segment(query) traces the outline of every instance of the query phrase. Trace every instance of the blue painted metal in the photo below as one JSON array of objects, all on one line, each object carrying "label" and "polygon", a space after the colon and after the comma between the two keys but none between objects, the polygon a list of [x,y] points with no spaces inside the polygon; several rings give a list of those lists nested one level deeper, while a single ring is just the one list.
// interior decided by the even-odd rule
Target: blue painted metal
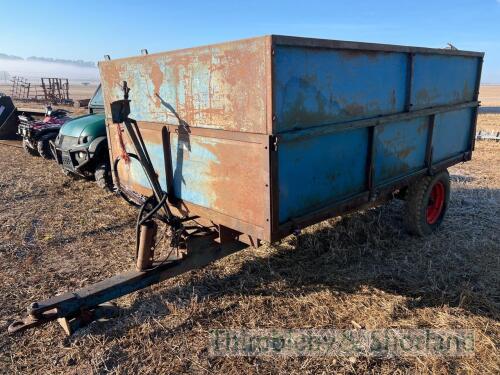
[{"label": "blue painted metal", "polygon": [[[468,150],[470,146],[471,128],[475,114],[473,108],[467,108],[457,111],[446,112],[436,115],[433,139],[432,146],[433,150],[432,157],[433,162],[437,162],[441,161]],[[476,136],[473,131],[472,136]]]},{"label": "blue painted metal", "polygon": [[375,129],[375,160],[374,167],[375,171],[374,178],[375,184],[384,183],[391,180],[403,177],[408,174],[416,171],[425,167],[425,160],[426,142],[428,130],[428,117],[420,117],[410,120],[397,122],[381,125]]},{"label": "blue painted metal", "polygon": [[296,47],[275,47],[274,72],[275,112],[277,119],[274,130],[278,134],[298,128],[306,128],[327,123],[335,123],[400,112],[402,111],[405,103],[405,94],[407,59],[404,53],[393,53],[361,51],[316,49]]},{"label": "blue painted metal", "polygon": [[[476,56],[450,55],[417,50],[407,52],[354,49],[310,48],[303,46],[277,45],[274,50],[274,112],[276,116],[273,131],[281,137],[278,150],[279,190],[279,223],[283,224],[314,212],[324,206],[333,205],[369,189],[376,192],[377,188],[402,179],[426,168],[426,154],[430,119],[428,114],[419,117],[403,116],[407,109],[415,111],[473,102],[475,97],[480,59]],[[432,141],[432,162],[439,162],[469,151],[471,129],[474,125],[472,107],[456,111],[437,114]],[[375,126],[373,145],[373,171],[369,171],[370,165],[368,154],[370,146],[369,126]],[[377,126],[377,118],[401,113],[402,119]],[[355,126],[357,121],[366,121],[360,130],[345,129],[351,123]],[[337,132],[336,127],[344,129]]]},{"label": "blue painted metal", "polygon": [[[181,142],[178,142],[178,137],[174,137],[171,146],[171,150],[173,169],[173,185],[174,189],[173,196],[208,208],[213,206],[215,198],[212,190],[206,189],[211,183],[214,178],[210,173],[211,164],[218,162],[217,158],[205,145],[214,145],[217,141],[206,138],[198,140],[195,142],[190,142],[181,138]],[[164,150],[162,146],[151,142],[147,142],[146,146],[155,171],[159,178],[160,185],[165,192],[168,192],[164,158]],[[139,185],[146,189],[150,188],[148,180],[139,161],[132,158],[129,165],[130,171],[130,178],[134,183]],[[129,152],[134,153],[135,151],[129,146]],[[189,189],[185,188],[189,185]]]},{"label": "blue painted metal", "polygon": [[285,133],[280,139],[278,155],[279,175],[279,219],[281,223],[293,218],[303,215],[335,200],[339,200],[363,191],[366,183],[366,163],[368,147],[368,129],[364,128],[338,133],[292,141],[288,141]]},{"label": "blue painted metal", "polygon": [[[430,171],[436,163],[468,159],[472,151],[482,53],[276,36],[266,37],[105,62],[100,64],[106,110],[111,102],[122,98],[121,85],[126,80],[130,89],[131,118],[137,120],[163,189],[169,187],[165,164],[171,162],[171,194],[186,204],[208,209],[197,213],[216,223],[267,240],[280,238],[289,223],[314,221],[316,211],[365,194],[371,200],[384,190],[394,189],[398,182]],[[132,161],[130,167],[118,166],[119,179],[141,194],[148,195],[148,183],[140,168]],[[120,152],[114,128],[110,126],[111,154],[114,159]],[[164,129],[169,131],[169,144],[165,145]],[[186,131],[186,137],[178,142],[178,135]]]},{"label": "blue painted metal", "polygon": [[418,109],[466,102],[474,100],[475,89],[477,81],[477,71],[480,60],[476,57],[432,55],[427,54],[423,55],[417,54],[415,58],[413,83],[411,100],[413,105],[413,109]]}]

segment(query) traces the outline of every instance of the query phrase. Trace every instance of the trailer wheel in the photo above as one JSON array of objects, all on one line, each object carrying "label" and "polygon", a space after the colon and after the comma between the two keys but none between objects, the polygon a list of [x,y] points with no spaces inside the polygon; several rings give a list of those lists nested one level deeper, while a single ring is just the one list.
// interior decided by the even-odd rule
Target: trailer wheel
[{"label": "trailer wheel", "polygon": [[96,166],[94,174],[95,180],[98,186],[103,189],[111,191],[112,189],[112,182],[110,172],[110,168],[108,164],[106,163],[100,163]]},{"label": "trailer wheel", "polygon": [[22,146],[26,153],[27,153],[32,156],[39,156],[38,151],[32,148],[31,147],[28,142],[24,137],[22,141]]},{"label": "trailer wheel", "polygon": [[51,152],[49,141],[52,137],[43,137],[38,141],[37,142],[37,148],[38,154],[44,158],[45,159],[53,159],[52,150]]},{"label": "trailer wheel", "polygon": [[406,205],[407,210],[405,218],[406,225],[409,231],[413,234],[421,236],[430,234],[438,228],[442,222],[448,206],[450,195],[450,179],[448,171],[444,170],[433,176],[425,176],[407,188]]}]

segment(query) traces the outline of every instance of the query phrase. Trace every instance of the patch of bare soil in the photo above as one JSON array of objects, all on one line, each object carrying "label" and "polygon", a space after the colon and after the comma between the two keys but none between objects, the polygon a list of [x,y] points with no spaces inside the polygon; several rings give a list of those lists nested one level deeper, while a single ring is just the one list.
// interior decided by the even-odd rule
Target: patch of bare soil
[{"label": "patch of bare soil", "polygon": [[500,85],[481,85],[480,90],[479,100],[480,100],[482,105],[485,106],[500,106]]},{"label": "patch of bare soil", "polygon": [[[308,228],[298,237],[289,236],[277,244],[245,249],[202,270],[195,271],[119,299],[118,303],[123,309],[119,317],[107,322],[97,322],[69,337],[54,323],[12,337],[5,334],[8,324],[22,313],[29,303],[92,283],[130,268],[133,262],[135,209],[118,197],[100,190],[94,183],[65,177],[54,163],[28,156],[20,149],[0,144],[0,372],[8,374],[97,374],[222,373],[226,374],[263,373],[467,373],[490,374],[499,373],[500,311],[500,167],[500,143],[482,141],[477,143],[473,161],[451,168],[452,194],[449,211],[441,230],[426,238],[411,237],[402,227],[403,203],[396,200],[385,206],[328,220]],[[475,355],[463,357],[402,357],[389,359],[358,357],[209,357],[208,352],[208,330],[216,328],[355,328],[353,321],[367,329],[406,328],[475,329]]]},{"label": "patch of bare soil", "polygon": [[499,132],[500,130],[500,114],[479,114],[478,118],[477,131],[484,130],[482,131],[495,132]]}]

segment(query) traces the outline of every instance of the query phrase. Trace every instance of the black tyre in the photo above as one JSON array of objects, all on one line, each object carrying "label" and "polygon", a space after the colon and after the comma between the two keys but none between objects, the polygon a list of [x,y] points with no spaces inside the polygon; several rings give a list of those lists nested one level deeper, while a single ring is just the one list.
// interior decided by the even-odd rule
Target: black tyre
[{"label": "black tyre", "polygon": [[103,189],[111,191],[112,189],[112,181],[109,164],[105,163],[98,163],[95,169],[94,175],[97,185]]},{"label": "black tyre", "polygon": [[22,141],[22,146],[25,151],[26,152],[30,155],[35,156],[39,156],[38,151],[32,148],[31,147],[28,142],[24,137]]},{"label": "black tyre", "polygon": [[406,226],[411,233],[416,235],[423,236],[430,234],[436,230],[442,222],[448,207],[450,196],[450,179],[448,171],[444,170],[433,176],[425,176],[408,187],[407,191],[406,200],[407,211],[405,218]]},{"label": "black tyre", "polygon": [[53,155],[51,150],[49,140],[50,142],[51,137],[43,137],[38,141],[37,142],[37,150],[39,155],[45,159],[53,159]]}]

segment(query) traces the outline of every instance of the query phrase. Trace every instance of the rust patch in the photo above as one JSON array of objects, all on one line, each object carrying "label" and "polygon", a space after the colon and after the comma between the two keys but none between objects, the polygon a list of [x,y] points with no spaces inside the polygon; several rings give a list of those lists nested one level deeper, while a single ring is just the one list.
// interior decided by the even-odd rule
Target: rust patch
[{"label": "rust patch", "polygon": [[394,53],[395,52],[377,51],[372,51],[360,49],[359,50],[353,49],[344,49],[346,50],[341,50],[342,57],[347,59],[351,59],[368,58],[368,59],[373,61],[378,59],[382,56],[386,54]]},{"label": "rust patch", "polygon": [[396,154],[399,158],[404,159],[408,157],[415,149],[415,147],[408,147],[398,151]]},{"label": "rust patch", "polygon": [[[227,130],[265,134],[267,130],[267,77],[269,67],[265,62],[270,52],[266,37],[217,45],[109,61],[102,62],[101,76],[107,103],[119,98],[113,98],[112,89],[120,86],[122,81],[128,79],[128,84],[132,91],[134,99],[139,101],[141,108],[146,108],[142,113],[141,121],[158,122],[166,121],[170,124],[183,124],[194,127],[204,127]],[[134,87],[154,87],[154,93],[134,93]],[[160,90],[164,93],[168,93],[169,98],[161,97]]]},{"label": "rust patch", "polygon": [[154,91],[154,99],[158,107],[161,103],[159,97],[161,85],[164,79],[164,75],[158,63],[153,62],[152,64],[151,71],[151,78],[153,83]]},{"label": "rust patch", "polygon": [[360,116],[364,114],[365,112],[364,106],[363,106],[359,104],[353,103],[345,106],[344,111],[348,116]]},{"label": "rust patch", "polygon": [[432,98],[430,95],[427,90],[423,89],[421,90],[419,90],[416,94],[416,100],[419,105],[427,105],[432,102]]},{"label": "rust patch", "polygon": [[213,209],[252,224],[264,227],[266,223],[265,213],[266,209],[266,184],[269,185],[269,173],[266,172],[268,168],[265,164],[267,160],[267,151],[263,144],[217,139],[213,139],[218,143],[212,144],[205,144],[206,149],[215,155],[218,162],[210,163],[209,175],[214,177],[211,181],[210,191],[214,193]]},{"label": "rust patch", "polygon": [[424,120],[418,127],[417,129],[417,133],[420,135],[427,132],[429,127],[428,122]]}]

